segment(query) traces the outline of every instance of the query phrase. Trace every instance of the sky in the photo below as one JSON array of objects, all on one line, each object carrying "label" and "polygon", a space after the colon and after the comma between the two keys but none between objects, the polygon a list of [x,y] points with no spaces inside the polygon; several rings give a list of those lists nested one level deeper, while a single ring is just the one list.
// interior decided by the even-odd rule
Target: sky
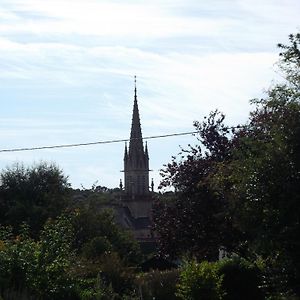
[{"label": "sky", "polygon": [[[281,78],[276,68],[278,54],[277,43],[287,43],[289,34],[299,32],[300,0],[153,0],[149,1],[121,0],[0,0],[0,150],[5,149],[91,142],[129,138],[134,91],[134,76],[137,75],[137,91],[143,136],[159,135],[193,131],[193,121],[201,120],[213,110],[218,109],[226,114],[226,122],[231,125],[246,122],[251,108],[248,100],[264,96],[264,91]],[[4,169],[17,162],[29,165],[43,161],[56,163],[65,172],[74,188],[90,188],[94,184],[112,188],[118,186],[122,177],[124,142],[73,148],[0,153],[0,168]],[[155,188],[160,183],[159,170],[186,145],[196,143],[195,136],[178,136],[148,141],[151,171],[150,178],[154,178]]]}]

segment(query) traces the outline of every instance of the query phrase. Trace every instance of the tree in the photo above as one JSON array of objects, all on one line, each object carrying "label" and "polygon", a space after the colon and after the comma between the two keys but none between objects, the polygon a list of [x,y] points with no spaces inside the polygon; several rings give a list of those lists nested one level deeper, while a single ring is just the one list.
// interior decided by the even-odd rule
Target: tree
[{"label": "tree", "polygon": [[0,203],[1,209],[0,224],[13,226],[14,230],[17,231],[23,222],[27,222],[34,234],[38,232],[48,218],[54,218],[59,215],[65,209],[68,202],[68,194],[70,185],[66,177],[61,170],[56,165],[43,162],[26,168],[23,164],[16,164],[4,170],[0,175]]},{"label": "tree", "polygon": [[224,292],[222,288],[222,276],[218,274],[217,264],[204,261],[199,264],[195,260],[190,262],[186,262],[181,269],[177,295],[180,299],[187,300],[219,300],[223,299]]},{"label": "tree", "polygon": [[139,245],[130,232],[123,229],[115,223],[115,217],[112,211],[107,209],[95,210],[92,208],[82,208],[76,209],[72,220],[75,234],[74,243],[74,247],[79,254],[83,254],[89,258],[93,258],[96,259],[106,252],[113,251],[117,252],[119,256],[123,259],[125,263],[131,265],[140,262],[141,256]]},{"label": "tree", "polygon": [[216,171],[216,167],[219,163],[223,163],[230,158],[230,150],[233,146],[229,136],[230,130],[223,122],[225,116],[216,111],[211,113],[207,120],[201,123],[197,122],[193,125],[198,129],[198,140],[201,145],[191,146],[187,149],[183,149],[181,153],[181,160],[178,161],[175,157],[162,171],[163,180],[161,184],[162,187],[172,185],[175,187],[177,192],[173,200],[167,204],[159,200],[156,204],[154,211],[155,228],[159,235],[159,242],[161,252],[166,255],[176,256],[188,253],[202,259],[215,259],[218,255],[218,250],[220,246],[232,247],[237,235],[232,229],[230,216],[227,213],[227,204],[224,200],[223,195],[214,193],[213,189],[210,188],[208,178]]},{"label": "tree", "polygon": [[179,192],[173,202],[167,206],[160,202],[163,217],[155,216],[162,250],[168,253],[180,254],[189,251],[202,258],[210,253],[209,244],[216,249],[220,245],[252,260],[258,258],[264,260],[270,269],[268,281],[281,293],[287,293],[290,288],[296,295],[300,295],[300,261],[299,257],[300,249],[299,237],[300,233],[300,85],[300,34],[290,35],[290,45],[278,44],[281,50],[279,66],[286,81],[270,88],[265,98],[251,101],[255,106],[246,124],[231,129],[223,125],[223,118],[216,118],[217,114],[213,114],[203,123],[196,123],[201,144],[195,147],[190,147],[179,163],[176,159],[165,167],[163,185],[173,185]]},{"label": "tree", "polygon": [[0,226],[0,257],[0,284],[2,292],[25,291],[32,296],[36,296],[39,299],[78,299],[75,297],[76,291],[76,283],[70,272],[71,265],[74,261],[74,256],[71,248],[73,236],[73,231],[70,219],[63,215],[55,220],[49,220],[40,232],[40,237],[36,240],[32,239],[29,233],[29,229],[27,225],[22,225],[20,234],[14,236],[10,228]]},{"label": "tree", "polygon": [[219,165],[218,170],[211,178],[210,184],[217,194],[224,195],[230,204],[230,212],[233,217],[233,224],[240,231],[244,233],[244,239],[237,250],[252,258],[261,257],[273,265],[271,273],[276,274],[271,281],[278,280],[272,283],[281,292],[285,292],[291,287],[298,295],[300,291],[299,281],[300,277],[300,244],[298,238],[300,234],[300,129],[300,57],[299,52],[300,34],[290,36],[291,45],[278,45],[284,50],[280,55],[279,65],[287,81],[273,87],[269,90],[265,99],[252,101],[256,108],[250,115],[249,122],[235,134],[236,143],[232,153],[232,159],[225,164]]}]

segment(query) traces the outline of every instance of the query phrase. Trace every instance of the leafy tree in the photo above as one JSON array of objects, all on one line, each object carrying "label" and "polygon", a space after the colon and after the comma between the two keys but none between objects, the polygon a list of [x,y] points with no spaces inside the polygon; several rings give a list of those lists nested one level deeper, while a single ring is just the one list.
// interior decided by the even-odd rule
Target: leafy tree
[{"label": "leafy tree", "polygon": [[74,236],[72,224],[70,218],[62,216],[54,221],[51,220],[47,222],[41,232],[36,255],[36,269],[28,276],[35,292],[36,293],[46,299],[71,299],[75,292],[75,283],[69,271],[75,258],[71,247]]},{"label": "leafy tree", "polygon": [[34,235],[40,230],[47,219],[57,217],[65,209],[68,202],[68,194],[70,185],[67,178],[59,168],[55,165],[42,162],[27,168],[21,164],[16,164],[2,171],[0,175],[0,205],[1,209],[0,224],[13,226],[16,232],[24,221],[29,225]]},{"label": "leafy tree", "polygon": [[161,217],[157,216],[156,221],[161,247],[164,252],[178,254],[191,251],[201,259],[210,253],[209,245],[216,248],[221,245],[251,259],[261,259],[272,262],[272,270],[269,274],[277,274],[268,278],[270,284],[277,287],[279,293],[288,294],[290,289],[299,296],[300,292],[300,262],[299,258],[300,248],[299,237],[300,233],[300,109],[300,34],[290,35],[290,45],[278,45],[282,51],[280,55],[279,66],[286,81],[271,87],[264,99],[251,101],[255,106],[246,124],[231,130],[223,124],[222,118],[216,119],[217,114],[212,114],[204,123],[197,123],[201,145],[189,149],[179,162],[175,158],[164,170],[165,176],[162,185],[173,185],[178,191],[177,196],[171,204],[158,203],[162,210]]},{"label": "leafy tree", "polygon": [[224,259],[217,262],[217,271],[220,276],[222,276],[222,287],[226,294],[223,297],[224,300],[237,300],[241,299],[250,300],[254,299],[259,300],[265,299],[261,288],[262,284],[261,275],[261,270],[257,266],[250,262],[237,256],[232,256],[234,257]]},{"label": "leafy tree", "polygon": [[290,288],[299,295],[300,263],[299,257],[300,249],[299,237],[300,233],[300,140],[300,57],[299,52],[300,34],[290,36],[291,45],[278,45],[285,51],[281,52],[279,65],[287,81],[273,87],[269,90],[265,99],[252,101],[256,106],[255,110],[250,114],[249,122],[235,133],[235,146],[232,152],[232,159],[224,164],[219,164],[218,170],[210,179],[210,186],[216,193],[225,197],[230,204],[230,212],[233,218],[233,224],[243,235],[242,244],[235,250],[251,258],[261,257],[265,260],[271,262],[272,270],[268,279],[270,285],[276,287],[278,293],[287,293]]},{"label": "leafy tree", "polygon": [[244,242],[249,256],[260,256],[264,259],[275,261],[275,269],[285,270],[278,280],[277,286],[286,291],[285,282],[287,277],[287,285],[293,289],[296,293],[300,295],[300,261],[299,257],[300,249],[299,237],[300,233],[300,102],[300,57],[299,52],[300,34],[290,36],[291,45],[279,45],[283,51],[279,65],[287,81],[277,85],[269,90],[266,98],[261,100],[255,100],[256,109],[251,113],[249,123],[237,135],[239,142],[233,153],[233,160],[224,167],[220,168],[219,172],[220,176],[213,180],[221,193],[225,192],[225,185],[228,187],[226,193],[231,205],[234,222],[242,232],[246,233],[247,238]]},{"label": "leafy tree", "polygon": [[5,291],[17,291],[21,290],[28,291],[32,296],[36,296],[39,299],[76,299],[75,295],[76,291],[75,286],[75,282],[70,274],[69,270],[74,258],[71,249],[73,234],[70,220],[65,217],[61,217],[54,221],[47,222],[41,232],[39,240],[35,241],[29,235],[29,227],[23,224],[20,235],[13,235],[11,228],[0,227],[0,286]]},{"label": "leafy tree", "polygon": [[118,253],[122,259],[123,259],[129,264],[135,264],[139,262],[141,258],[141,252],[138,244],[131,233],[123,229],[115,223],[115,217],[112,211],[108,209],[96,210],[88,208],[81,208],[76,210],[73,220],[73,224],[75,233],[74,246],[78,253],[83,254],[89,258],[95,258],[99,257],[104,253],[108,251],[114,251]]},{"label": "leafy tree", "polygon": [[300,77],[299,73],[300,65],[300,51],[299,47],[300,43],[300,33],[296,33],[298,34],[290,34],[289,38],[290,44],[286,45],[280,43],[279,42],[278,47],[284,51],[279,54],[280,56],[279,67],[284,74],[289,84],[293,85],[293,87],[299,91],[300,87]]},{"label": "leafy tree", "polygon": [[181,158],[179,161],[174,157],[171,163],[167,164],[162,172],[163,180],[161,184],[162,187],[171,185],[175,187],[176,192],[172,201],[165,202],[160,200],[155,204],[154,213],[155,228],[159,235],[159,240],[160,248],[163,254],[174,256],[182,255],[188,253],[201,259],[215,259],[218,255],[218,250],[220,246],[232,247],[238,235],[233,229],[231,225],[231,217],[227,213],[227,204],[222,194],[216,194],[209,184],[208,178],[216,172],[219,163],[223,163],[231,157],[230,149],[233,147],[229,134],[230,129],[223,124],[224,115],[215,110],[203,123],[195,122],[195,126],[198,130],[198,140],[201,145],[191,146],[187,149],[182,149]]},{"label": "leafy tree", "polygon": [[14,236],[11,227],[4,227],[0,226],[0,286],[2,290],[11,288],[21,290],[26,287],[27,275],[30,271],[36,260],[35,255],[36,244],[33,239],[29,238],[29,231],[28,226],[24,225],[23,224],[20,235]]},{"label": "leafy tree", "polygon": [[154,300],[152,299],[161,300],[178,300],[179,298],[175,295],[176,291],[176,287],[178,283],[179,277],[179,269],[173,269],[171,270],[166,270],[162,271],[158,270],[152,270],[149,272],[139,274],[136,279],[136,283],[140,292],[142,299],[149,300]]},{"label": "leafy tree", "polygon": [[217,264],[204,261],[198,264],[195,260],[190,262],[186,262],[182,269],[181,269],[177,295],[180,299],[187,300],[212,300],[223,299],[224,292],[222,288],[222,282],[223,278],[218,273]]}]

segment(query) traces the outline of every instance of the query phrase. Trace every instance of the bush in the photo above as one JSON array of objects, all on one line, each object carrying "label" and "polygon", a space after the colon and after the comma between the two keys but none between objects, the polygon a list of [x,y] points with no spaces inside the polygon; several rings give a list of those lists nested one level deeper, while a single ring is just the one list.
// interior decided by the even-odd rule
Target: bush
[{"label": "bush", "polygon": [[106,252],[108,252],[112,250],[112,246],[108,239],[104,236],[104,237],[99,236],[101,237],[96,237],[94,238],[90,241],[83,245],[82,252],[83,256],[89,259],[93,259],[99,257]]},{"label": "bush", "polygon": [[21,234],[15,237],[9,228],[0,227],[0,238],[1,242],[0,255],[0,285],[4,292],[12,294],[16,291],[26,291],[31,295],[37,296],[40,299],[49,299],[53,300],[58,299],[75,299],[74,294],[75,283],[69,273],[69,269],[73,259],[73,256],[70,248],[72,239],[72,230],[70,220],[64,217],[60,217],[55,221],[48,221],[41,232],[40,240],[36,241],[30,238],[28,232],[29,230],[27,226],[23,226]]},{"label": "bush", "polygon": [[159,271],[157,270],[146,273],[141,274],[137,279],[137,283],[141,296],[146,300],[150,300],[154,299],[159,300],[171,300],[180,299],[175,295],[176,291],[176,286],[178,282],[179,278],[179,272],[176,268],[172,270],[164,271]]},{"label": "bush", "polygon": [[54,164],[50,164],[45,162],[41,162],[25,168],[24,164],[15,164],[0,172],[0,224],[12,226],[14,233],[19,233],[22,223],[25,222],[30,226],[31,234],[37,237],[44,224],[48,218],[57,218],[66,208],[69,202],[69,191],[70,185],[67,178],[61,169]]},{"label": "bush", "polygon": [[106,285],[111,284],[114,291],[118,293],[118,294],[122,294],[126,293],[133,288],[134,282],[134,273],[132,268],[128,267],[116,252],[112,252],[110,253],[106,253],[101,256],[100,261],[100,275]]},{"label": "bush", "polygon": [[205,261],[198,263],[195,260],[190,262],[186,262],[182,268],[180,274],[180,280],[179,280],[177,296],[181,299],[188,300],[215,300],[223,299],[224,293],[222,289],[222,276],[218,272],[217,263],[212,263]]},{"label": "bush", "polygon": [[222,283],[222,287],[225,291],[224,300],[241,300],[239,299],[250,300],[254,299],[257,300],[264,299],[263,294],[260,288],[261,283],[260,276],[260,272],[257,267],[246,260],[238,257],[234,257],[229,259],[225,259],[217,263],[218,270],[218,274],[223,277]]},{"label": "bush", "polygon": [[22,229],[22,233],[20,235],[16,236],[13,235],[11,227],[6,227],[0,226],[0,288],[4,291],[12,290],[11,291],[17,290],[19,291],[24,289],[28,284],[28,275],[32,270],[36,264],[36,255],[37,243],[33,239],[29,238],[28,233],[28,227],[24,225]]},{"label": "bush", "polygon": [[112,300],[117,299],[118,295],[113,290],[111,285],[105,285],[105,284],[99,275],[98,275],[96,279],[83,280],[81,284],[78,292],[80,296],[80,300]]},{"label": "bush", "polygon": [[91,209],[81,208],[76,210],[72,220],[75,236],[73,246],[76,250],[78,254],[81,254],[87,258],[96,258],[109,251],[117,252],[122,259],[126,261],[127,264],[134,265],[140,262],[141,254],[139,245],[131,233],[127,232],[115,223],[115,217],[112,210],[104,209],[105,210],[96,211]]}]

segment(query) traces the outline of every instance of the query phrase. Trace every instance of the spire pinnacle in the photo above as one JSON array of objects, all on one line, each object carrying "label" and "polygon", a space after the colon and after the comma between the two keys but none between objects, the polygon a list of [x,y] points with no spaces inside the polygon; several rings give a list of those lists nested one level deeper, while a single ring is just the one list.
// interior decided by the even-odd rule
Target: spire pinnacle
[{"label": "spire pinnacle", "polygon": [[137,100],[137,94],[136,81],[136,74],[134,77],[134,87],[135,85],[134,94],[134,99]]},{"label": "spire pinnacle", "polygon": [[140,121],[138,105],[137,96],[136,80],[136,76],[134,76],[134,82],[135,86],[134,91],[134,101],[132,118],[132,122],[130,138],[129,149],[129,155],[133,153],[137,153],[139,152],[143,153],[143,145],[141,128]]}]

